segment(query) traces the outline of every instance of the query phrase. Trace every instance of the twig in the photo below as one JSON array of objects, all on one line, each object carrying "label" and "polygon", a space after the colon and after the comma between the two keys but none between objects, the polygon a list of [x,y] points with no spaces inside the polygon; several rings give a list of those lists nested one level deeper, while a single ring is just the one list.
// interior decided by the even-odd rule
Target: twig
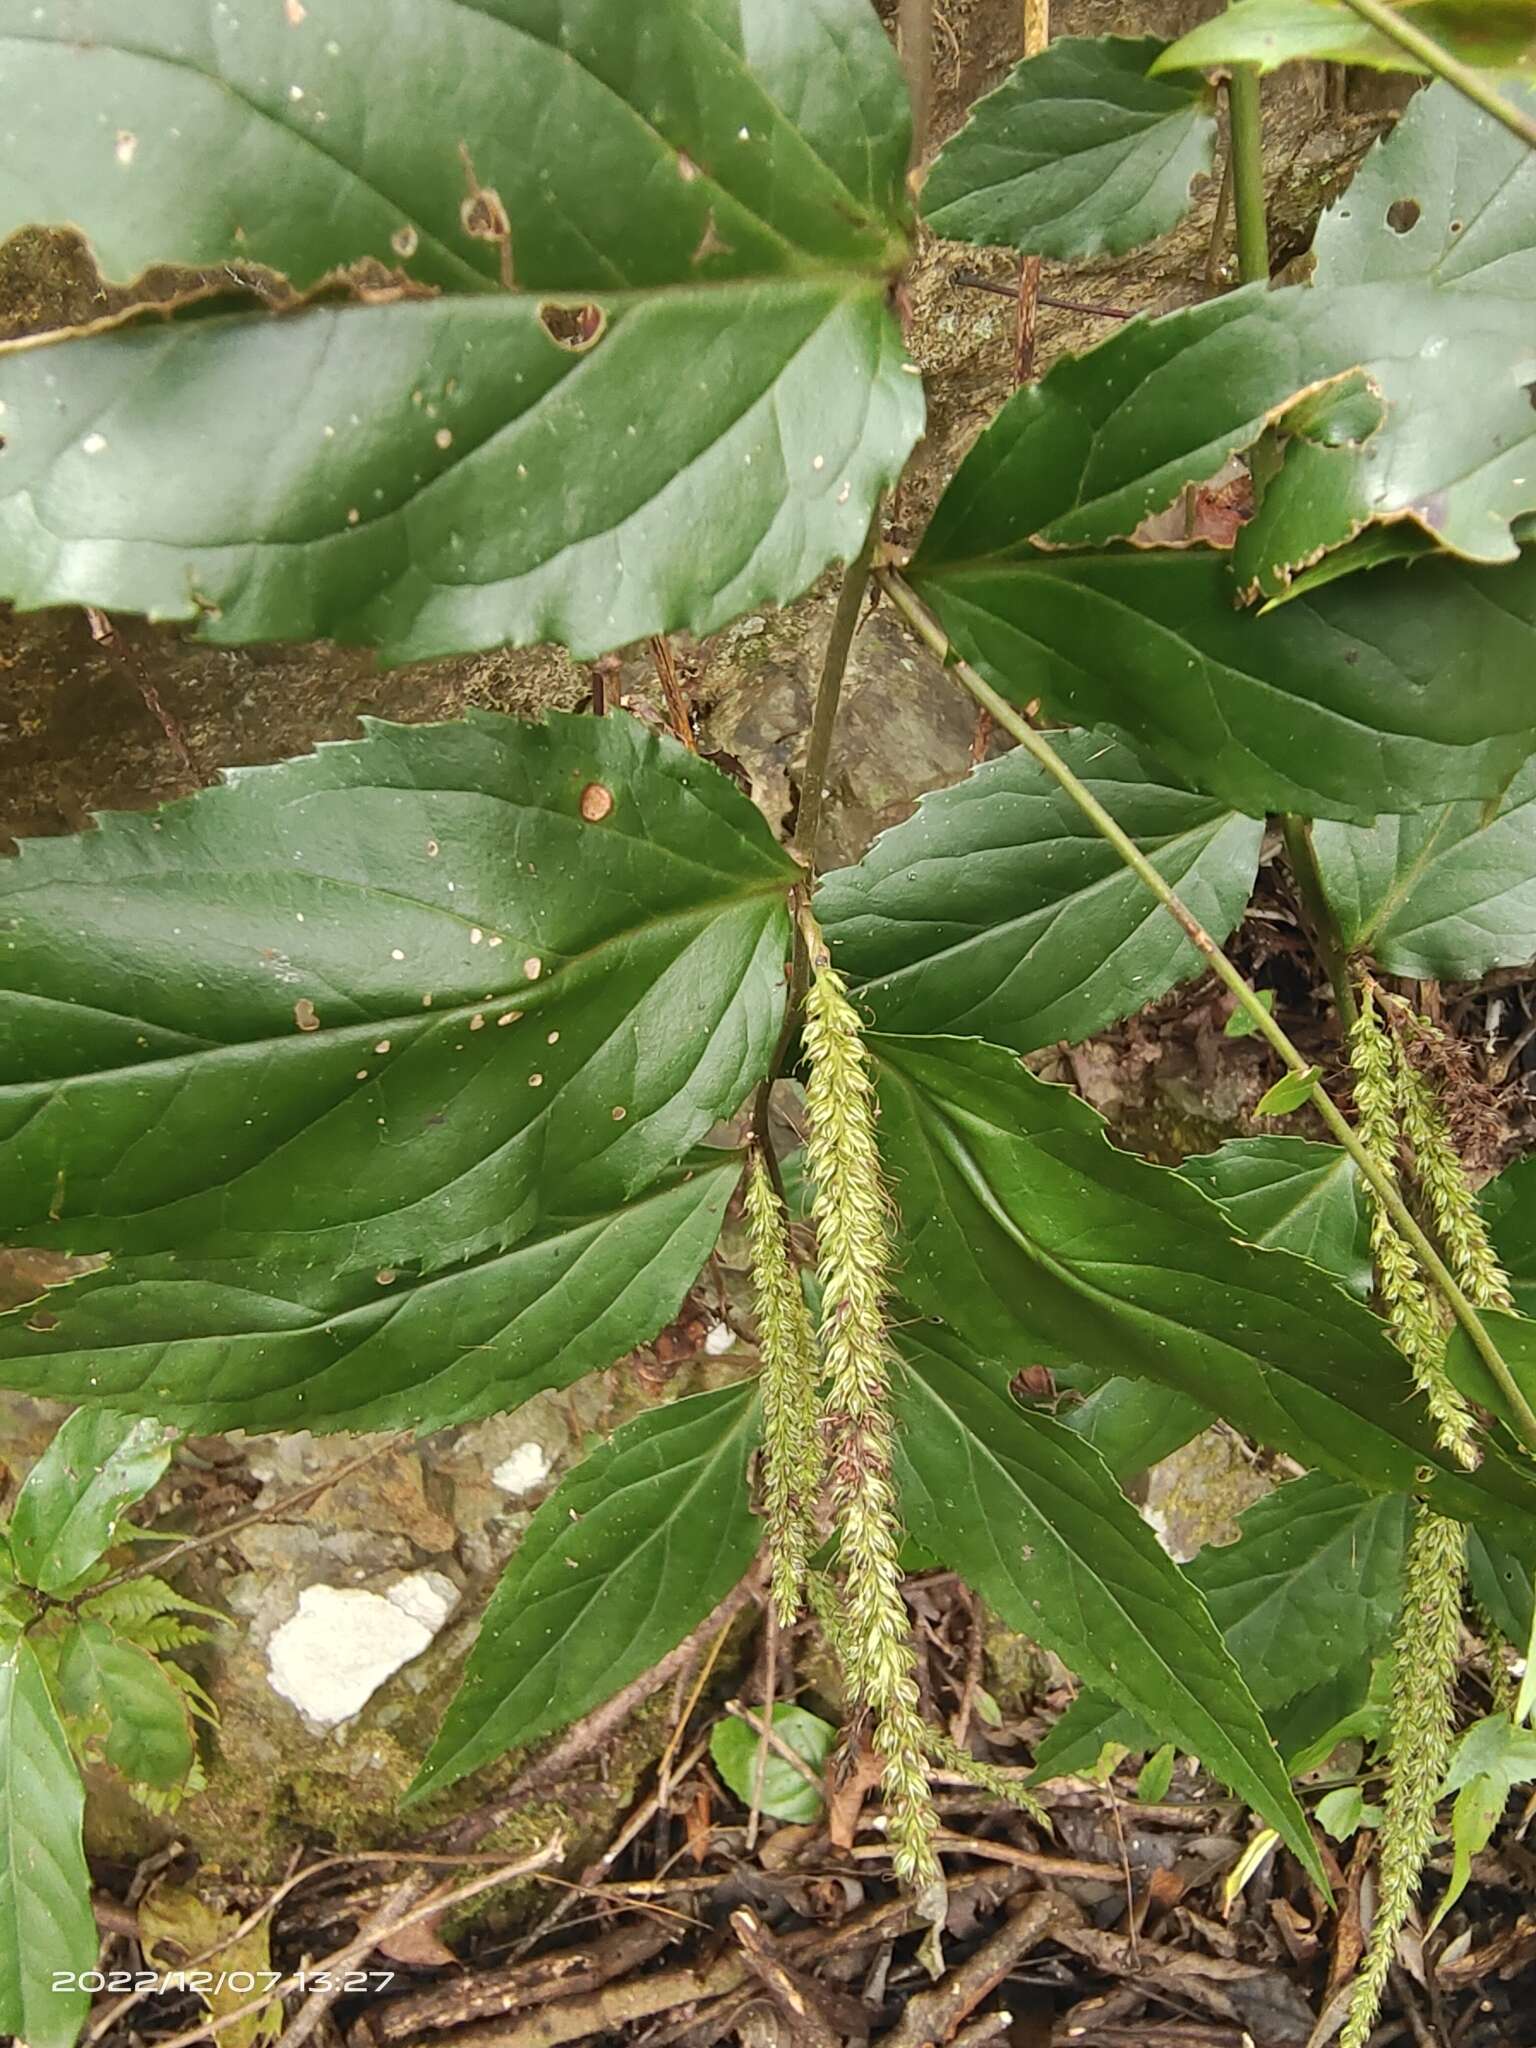
[{"label": "twig", "polygon": [[1050,1936],[1064,1919],[1078,1917],[1077,1909],[1068,1901],[1051,1893],[1037,1893],[1027,1896],[1023,1903],[981,1947],[940,1983],[911,1997],[899,2023],[885,2036],[884,2048],[933,2048],[950,2040],[956,2029],[1007,1976],[1018,1963]]},{"label": "twig", "polygon": [[[352,1946],[366,1957],[383,1937],[401,1928],[421,1898],[432,1889],[424,1873],[417,1872],[395,1889],[359,1928]],[[277,2048],[302,2048],[322,2024],[341,1994],[346,1979],[338,1973],[326,1972],[278,2039]]]},{"label": "twig", "polygon": [[762,1724],[755,1756],[751,1799],[744,1848],[749,1855],[755,1851],[761,1818],[763,1789],[769,1750],[769,1736],[775,1717],[778,1653],[778,1619],[776,1606],[771,1599],[766,1604],[764,1634],[762,1702]]},{"label": "twig", "polygon": [[793,845],[807,869],[814,872],[822,823],[832,742],[849,658],[871,576],[874,553],[879,535],[879,511],[878,506],[860,551],[848,565],[840,589],[820,670],[801,786]]},{"label": "twig", "polygon": [[787,1763],[824,1799],[826,1791],[824,1779],[784,1739],[771,1724],[737,1699],[725,1702],[725,1711],[744,1722],[783,1761]]},{"label": "twig", "polygon": [[1341,1029],[1347,1038],[1359,1016],[1339,927],[1325,890],[1312,839],[1309,820],[1290,814],[1282,820],[1282,832],[1289,863],[1311,942],[1332,986]]},{"label": "twig", "polygon": [[[1021,260],[1017,291],[1014,385],[1023,385],[1033,376],[1040,295],[1042,260],[1037,254],[1027,254]],[[1023,55],[1026,60],[1044,53],[1050,42],[1050,0],[1023,0]]]},{"label": "twig", "polygon": [[913,121],[911,164],[914,168],[921,164],[926,146],[931,111],[933,84],[933,28],[934,0],[900,0],[898,23],[899,44],[907,77]]},{"label": "twig", "polygon": [[[1038,300],[1040,306],[1119,321],[1128,321],[1139,316],[1133,310],[1063,298],[1041,293]],[[959,269],[951,273],[951,282],[958,286],[1010,299],[1016,298],[1016,287],[965,269]]]},{"label": "twig", "polygon": [[1345,4],[1358,16],[1411,55],[1426,69],[1444,79],[1529,146],[1536,149],[1536,121],[1499,94],[1482,72],[1456,57],[1381,0],[1345,0]]},{"label": "twig", "polygon": [[674,732],[683,746],[690,752],[697,752],[688,702],[681,686],[670,641],[664,634],[650,638],[649,646]]},{"label": "twig", "polygon": [[396,1433],[307,1486],[282,1499],[240,1515],[213,1530],[183,1540],[137,1564],[122,1569],[85,1590],[79,1597],[90,1600],[126,1581],[150,1574],[161,1576],[188,1555],[221,1542],[256,1524],[284,1519],[376,1459],[410,1442],[416,1432],[408,1430]]},{"label": "twig", "polygon": [[771,1936],[750,1908],[740,1908],[729,1917],[747,1966],[788,2019],[798,2048],[841,2048],[841,2042],[818,2007],[811,1992],[777,1953]]},{"label": "twig", "polygon": [[[1209,967],[1231,992],[1290,1072],[1310,1079],[1313,1067],[1260,1001],[1248,982],[1149,859],[1038,732],[964,660],[955,658],[945,633],[910,587],[888,568],[877,571],[880,586],[915,632],[975,700],[1044,768],[1115,850],[1124,864],[1174,917]],[[1482,1319],[1407,1206],[1393,1178],[1370,1153],[1325,1089],[1314,1087],[1311,1100],[1333,1136],[1351,1156],[1403,1236],[1407,1238],[1451,1312],[1503,1393],[1522,1443],[1536,1456],[1536,1415]]]},{"label": "twig", "polygon": [[657,1799],[664,1805],[671,1793],[670,1768],[689,1721],[720,1656],[729,1633],[733,1616],[720,1628],[701,1664],[684,1706],[677,1719],[657,1766]]},{"label": "twig", "polygon": [[[366,1930],[318,1964],[309,1964],[236,2009],[157,2044],[157,2048],[191,2048],[191,2044],[216,2035],[259,2012],[319,1972],[342,1973],[369,1955],[377,1938]],[[392,1931],[401,1931],[493,1888],[540,1871],[560,1855],[563,1845],[558,1834],[531,1855],[447,1892],[435,1891],[425,1902],[392,1923]]]}]

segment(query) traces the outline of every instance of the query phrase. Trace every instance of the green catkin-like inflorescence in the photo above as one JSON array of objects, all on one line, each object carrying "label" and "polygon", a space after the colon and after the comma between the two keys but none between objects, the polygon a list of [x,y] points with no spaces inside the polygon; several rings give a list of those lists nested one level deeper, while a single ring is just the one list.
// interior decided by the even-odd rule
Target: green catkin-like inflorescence
[{"label": "green catkin-like inflorescence", "polygon": [[[1395,1642],[1391,1718],[1391,1771],[1380,1847],[1378,1909],[1340,2048],[1364,2048],[1377,2016],[1400,1932],[1407,1921],[1435,1835],[1435,1811],[1454,1741],[1454,1697],[1466,1563],[1465,1526],[1418,1505],[1405,1561],[1404,1592]],[[1350,1046],[1362,1138],[1374,1156],[1395,1177],[1399,1127],[1414,1151],[1415,1180],[1427,1200],[1451,1268],[1470,1299],[1479,1307],[1507,1305],[1509,1292],[1439,1102],[1427,1080],[1379,1018],[1370,991],[1365,991]],[[1444,1372],[1445,1329],[1410,1249],[1374,1200],[1371,1229],[1379,1283],[1391,1328],[1429,1402],[1443,1448],[1467,1465],[1476,1461],[1476,1432],[1471,1412]]]},{"label": "green catkin-like inflorescence", "polygon": [[842,1583],[840,1645],[848,1686],[875,1716],[874,1744],[881,1757],[893,1864],[899,1877],[923,1890],[942,1881],[934,1843],[938,1825],[927,1782],[928,1731],[921,1715],[913,1645],[901,1588],[885,1302],[890,1262],[889,1208],[877,1153],[873,1089],[859,1021],[840,976],[828,966],[817,933],[812,944],[813,972],[805,1003],[804,1042],[809,1070],[807,1158],[814,1190],[813,1214],[818,1232],[825,1427]]},{"label": "green catkin-like inflorescence", "polygon": [[790,1249],[785,1211],[760,1153],[754,1152],[748,1179],[746,1199],[760,1355],[765,1465],[764,1491],[773,1601],[780,1624],[788,1628],[797,1617],[805,1587],[807,1563],[816,1545],[815,1515],[823,1468],[817,1385],[818,1367],[814,1329]]}]

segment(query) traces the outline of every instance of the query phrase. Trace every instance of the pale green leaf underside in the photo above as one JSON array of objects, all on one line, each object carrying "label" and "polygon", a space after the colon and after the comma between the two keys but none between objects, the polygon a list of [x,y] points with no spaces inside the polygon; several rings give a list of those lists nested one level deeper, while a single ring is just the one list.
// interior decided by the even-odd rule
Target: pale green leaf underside
[{"label": "pale green leaf underside", "polygon": [[90,2003],[90,1993],[78,1989],[54,1990],[53,1973],[84,1973],[97,1964],[98,1934],[90,1903],[90,1878],[80,1844],[84,1791],[38,1661],[24,1636],[0,1643],[0,2030],[36,2048],[71,2048]]},{"label": "pale green leaf underside", "polygon": [[627,719],[554,718],[539,727],[484,715],[454,726],[390,729],[230,783],[153,817],[117,817],[80,839],[34,842],[0,869],[0,1015],[7,1023],[0,1115],[10,1154],[0,1225],[11,1240],[113,1261],[0,1327],[0,1378],[209,1426],[373,1426],[480,1414],[603,1363],[665,1322],[703,1261],[737,1166],[723,1154],[677,1164],[760,1078],[782,1017],[790,865],[751,804],[718,772]]},{"label": "pale green leaf underside", "polygon": [[1013,1628],[1052,1647],[1087,1683],[1108,1688],[1118,1700],[1159,1718],[1179,1745],[1201,1759],[1281,1831],[1310,1869],[1317,1855],[1255,1703],[1200,1598],[1087,1444],[1045,1417],[1025,1415],[1007,1395],[1007,1368],[980,1366],[955,1334],[911,1332],[899,1392],[898,1480],[904,1512],[918,1539],[937,1549]]},{"label": "pale green leaf underside", "polygon": [[928,173],[922,196],[923,216],[935,234],[959,241],[1009,246],[1059,260],[1077,260],[1126,251],[1175,227],[1189,205],[1192,180],[1209,169],[1216,127],[1212,96],[1200,81],[1149,79],[1147,70],[1166,45],[1160,38],[1063,38],[1017,67],[1003,84],[976,105],[965,127],[942,150]]},{"label": "pale green leaf underside", "polygon": [[[1419,71],[1426,68],[1397,42],[1379,33],[1342,0],[1234,0],[1225,13],[1189,32],[1169,49],[1159,66],[1168,70],[1248,62],[1266,71],[1293,61],[1310,60],[1369,65],[1377,69]],[[1536,60],[1536,32],[1528,0],[1394,0],[1406,20],[1463,61],[1479,67],[1526,67]]]},{"label": "pale green leaf underside", "polygon": [[[1201,970],[1196,950],[1042,769],[1021,750],[978,768],[963,784],[924,797],[914,818],[882,835],[861,862],[826,877],[816,907],[840,971],[861,983],[860,1005],[883,1030],[976,1034],[1024,1053],[1058,1040],[1081,1041]],[[1218,940],[1231,932],[1244,911],[1257,869],[1262,825],[1154,776],[1127,748],[1101,733],[1056,736],[1052,743]]]},{"label": "pale green leaf underside", "polygon": [[119,1516],[156,1484],[168,1466],[174,1436],[162,1424],[83,1407],[65,1420],[20,1489],[11,1518],[10,1539],[16,1567],[26,1583],[57,1594],[77,1580],[109,1547]]},{"label": "pale green leaf underside", "polygon": [[[1316,285],[1415,280],[1460,292],[1490,292],[1529,299],[1536,290],[1536,154],[1448,83],[1437,81],[1415,95],[1389,134],[1373,148],[1343,196],[1324,213],[1314,239]],[[1506,95],[1536,111],[1536,89],[1511,87]]]},{"label": "pale green leaf underside", "polygon": [[1381,1491],[1420,1490],[1445,1511],[1527,1542],[1536,1531],[1536,1482],[1495,1451],[1475,1475],[1463,1474],[1441,1455],[1382,1324],[1327,1277],[1292,1255],[1234,1241],[1221,1210],[1178,1176],[1109,1146],[1099,1117],[1067,1090],[1038,1082],[1010,1052],[970,1041],[877,1037],[883,1152],[904,1222],[903,1292],[918,1310],[943,1320],[981,1359],[1009,1366],[1111,1359],[1118,1370],[1162,1383],[1221,1413],[1247,1434],[1341,1478]]},{"label": "pale green leaf underside", "polygon": [[[1,360],[0,546],[5,594],[24,606],[81,602],[197,621],[201,634],[226,641],[331,637],[377,645],[390,660],[550,639],[586,656],[677,626],[703,632],[758,604],[795,597],[832,560],[851,556],[922,427],[922,392],[884,298],[905,251],[906,103],[896,58],[863,0],[515,0],[320,0],[300,11],[151,0],[129,20],[108,0],[80,0],[63,24],[0,0],[0,84],[21,139],[0,174],[0,230],[36,220],[78,224],[110,273],[157,263],[270,266],[302,285],[365,258],[403,270],[410,294],[274,317],[263,312],[75,339]],[[545,296],[601,306],[602,329],[587,347],[565,346],[544,325]],[[511,235],[471,232],[505,215]]]},{"label": "pale green leaf underside", "polygon": [[758,1432],[756,1389],[750,1384],[674,1402],[626,1424],[584,1461],[537,1511],[490,1603],[464,1682],[412,1790],[434,1792],[509,1750],[535,1742],[596,1706],[656,1663],[729,1592],[749,1566],[762,1528],[751,1510],[746,1466]]},{"label": "pale green leaf underside", "polygon": [[1027,550],[994,562],[913,572],[917,587],[937,611],[957,648],[1017,704],[1039,697],[1057,716],[1114,727],[1191,782],[1252,816],[1276,810],[1361,822],[1447,798],[1496,798],[1536,745],[1536,712],[1526,680],[1536,659],[1536,558],[1528,551],[1507,568],[1479,569],[1451,560],[1381,570],[1321,586],[1260,617],[1239,611],[1225,558],[1214,552],[1113,548],[1096,552]]},{"label": "pale green leaf underside", "polygon": [[1525,965],[1536,953],[1536,767],[1529,763],[1519,772],[1491,822],[1485,822],[1483,806],[1469,802],[1382,819],[1368,829],[1320,823],[1314,835],[1324,885],[1346,947],[1369,950],[1383,970],[1394,975],[1471,981],[1499,967]]}]

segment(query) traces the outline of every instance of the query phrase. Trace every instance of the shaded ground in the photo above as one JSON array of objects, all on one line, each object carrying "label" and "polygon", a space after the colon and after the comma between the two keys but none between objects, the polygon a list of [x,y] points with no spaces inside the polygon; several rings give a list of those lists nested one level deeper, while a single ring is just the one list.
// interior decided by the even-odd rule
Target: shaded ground
[{"label": "shaded ground", "polygon": [[[1266,1858],[1229,1902],[1222,1889],[1253,1831],[1249,1816],[1182,1771],[1157,1805],[1137,1804],[1132,1776],[1051,1788],[1053,1836],[956,1784],[944,1796],[951,1898],[944,1981],[932,1984],[909,1909],[894,1891],[858,1754],[842,1759],[829,1816],[809,1827],[754,1820],[713,1771],[706,1744],[728,1701],[794,1697],[838,1719],[827,1659],[812,1631],[769,1647],[750,1599],[714,1619],[669,1670],[532,1762],[515,1758],[422,1819],[395,1807],[457,1674],[485,1596],[531,1514],[587,1438],[640,1406],[752,1364],[729,1247],[671,1333],[573,1393],[415,1445],[307,1438],[197,1440],[144,1511],[163,1527],[213,1538],[185,1562],[185,1586],[236,1618],[205,1671],[223,1713],[206,1794],[157,1822],[97,1785],[90,1818],[112,1965],[138,1964],[152,1919],[181,1917],[183,1957],[237,1936],[240,1959],[368,1958],[380,1913],[406,1919],[369,1965],[396,1973],[389,1991],[304,2015],[286,2038],[507,2048],[562,2041],[809,2043],[1003,2040],[1219,2048],[1308,2042],[1357,1955],[1363,1856],[1335,1872],[1343,1913],[1331,1919],[1287,1856]],[[593,702],[594,689],[660,723],[662,694],[644,649],[599,680],[555,652],[499,653],[381,673],[366,654],[333,648],[211,649],[141,623],[60,612],[0,620],[0,835],[82,829],[93,810],[158,802],[212,780],[221,766],[282,758],[355,731],[360,714],[424,721],[481,706],[520,713]],[[1258,1049],[1222,1039],[1223,1001],[1200,985],[1055,1063],[1139,1150],[1174,1160],[1246,1127],[1268,1076]],[[978,739],[969,706],[893,619],[877,615],[856,642],[832,793],[829,857],[850,860],[925,789],[964,775]],[[797,605],[675,650],[702,741],[742,777],[777,830],[793,826],[814,679],[836,578]],[[891,510],[895,538],[914,538],[950,471],[1012,385],[1014,263],[1002,254],[928,245],[910,285],[913,346],[929,377],[930,432]],[[1479,2048],[1536,2040],[1536,1931],[1517,1915],[1530,1864],[1517,1839],[1484,1857],[1430,1988],[1398,1986],[1402,2015],[1378,2036]],[[270,1684],[271,1642],[316,1587],[382,1593],[425,1573],[445,1583],[454,1603],[434,1643],[337,1730],[311,1726]],[[951,1576],[913,1582],[930,1708],[1000,1765],[1019,1765],[1071,1689],[1061,1669],[993,1624]],[[1125,313],[1189,302],[1227,279],[1211,180],[1184,228],[1134,259],[1046,272],[1041,317],[1038,363],[1093,344]],[[1265,89],[1277,264],[1290,260],[1379,123],[1379,109],[1307,75]],[[1527,1118],[1522,1076],[1502,1071],[1528,1014],[1524,987],[1449,993],[1444,1014],[1478,1051],[1469,1083],[1491,1160]],[[937,137],[1013,61],[1019,0],[939,0]],[[1238,1446],[1217,1435],[1152,1483],[1187,1547],[1230,1533],[1230,1515],[1265,1480]],[[1240,943],[1300,1041],[1329,1056],[1321,1005],[1284,893],[1271,881]],[[1057,33],[1175,29],[1214,11],[1214,0],[1057,0]],[[157,1997],[101,2019],[108,2041],[167,2040],[200,2022],[195,1997]],[[21,1472],[55,1425],[46,1405],[0,1399],[0,1460]],[[46,318],[50,248],[0,276],[12,325]],[[476,1899],[439,1899],[526,1860],[558,1835],[561,1859]]]}]

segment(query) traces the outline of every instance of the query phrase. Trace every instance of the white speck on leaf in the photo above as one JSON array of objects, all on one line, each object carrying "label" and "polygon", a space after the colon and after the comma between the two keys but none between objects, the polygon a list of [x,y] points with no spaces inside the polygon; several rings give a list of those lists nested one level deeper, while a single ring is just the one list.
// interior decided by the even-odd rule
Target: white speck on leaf
[{"label": "white speck on leaf", "polygon": [[85,437],[81,444],[83,452],[91,457],[104,451],[108,445],[106,438],[98,432],[93,432]]},{"label": "white speck on leaf", "polygon": [[138,145],[138,137],[130,131],[120,130],[116,137],[115,153],[118,163],[126,167],[132,164]]}]

